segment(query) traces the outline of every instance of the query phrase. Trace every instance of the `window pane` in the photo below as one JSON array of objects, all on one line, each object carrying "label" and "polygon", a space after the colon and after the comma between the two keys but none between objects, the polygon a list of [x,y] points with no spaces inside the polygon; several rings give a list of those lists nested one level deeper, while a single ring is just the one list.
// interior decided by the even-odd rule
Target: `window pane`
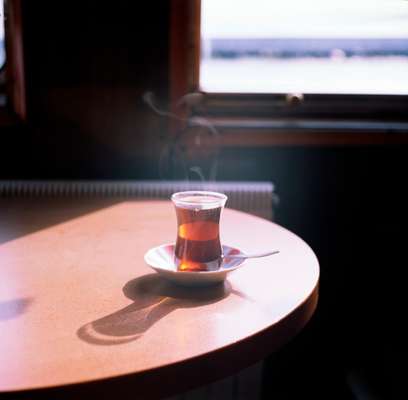
[{"label": "window pane", "polygon": [[339,0],[335,2],[324,0],[250,0],[202,0],[200,88],[209,92],[223,92],[286,93],[291,92],[314,93],[388,94],[408,94],[408,0]]}]

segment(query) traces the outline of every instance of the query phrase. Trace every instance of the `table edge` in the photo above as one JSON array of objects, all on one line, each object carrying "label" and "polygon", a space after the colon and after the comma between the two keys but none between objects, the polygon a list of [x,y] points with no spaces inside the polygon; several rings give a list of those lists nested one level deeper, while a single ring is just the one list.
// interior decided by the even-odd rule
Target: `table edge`
[{"label": "table edge", "polygon": [[[211,352],[146,371],[130,373],[111,377],[61,385],[0,392],[1,397],[7,399],[53,399],[57,397],[61,399],[70,399],[76,396],[105,396],[110,393],[114,396],[120,396],[121,400],[135,399],[135,388],[143,391],[137,393],[144,399],[152,399],[170,396],[219,380],[237,372],[259,361],[288,343],[305,327],[312,317],[318,305],[319,289],[318,280],[311,292],[304,301],[283,318],[272,325],[235,343],[219,348]],[[172,382],[173,385],[162,385],[163,382]],[[237,345],[241,347],[238,352],[236,348]],[[200,374],[196,372],[198,367]],[[162,390],[166,386],[167,391]]]}]

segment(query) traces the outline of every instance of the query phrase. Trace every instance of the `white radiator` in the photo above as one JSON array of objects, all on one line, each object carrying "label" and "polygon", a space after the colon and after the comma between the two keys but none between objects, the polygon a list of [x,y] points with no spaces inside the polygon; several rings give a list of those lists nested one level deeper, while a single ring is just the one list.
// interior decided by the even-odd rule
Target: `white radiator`
[{"label": "white radiator", "polygon": [[169,199],[172,193],[187,190],[207,190],[225,193],[228,197],[227,207],[243,211],[271,220],[272,216],[272,204],[276,197],[274,193],[274,185],[270,182],[210,182],[206,183],[191,181],[15,181],[0,181],[0,197],[59,197],[63,196],[76,197],[126,197],[144,199]]}]

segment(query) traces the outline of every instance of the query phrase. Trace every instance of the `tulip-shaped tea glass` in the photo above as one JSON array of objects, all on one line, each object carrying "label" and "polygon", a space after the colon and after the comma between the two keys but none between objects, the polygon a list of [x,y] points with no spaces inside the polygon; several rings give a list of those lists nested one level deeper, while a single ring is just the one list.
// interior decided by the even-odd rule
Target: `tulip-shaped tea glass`
[{"label": "tulip-shaped tea glass", "polygon": [[187,191],[173,194],[171,198],[175,206],[177,217],[177,237],[175,251],[175,261],[179,271],[213,271],[219,269],[222,262],[222,250],[219,231],[219,225],[221,212],[227,200],[227,196],[221,193],[204,191]]}]

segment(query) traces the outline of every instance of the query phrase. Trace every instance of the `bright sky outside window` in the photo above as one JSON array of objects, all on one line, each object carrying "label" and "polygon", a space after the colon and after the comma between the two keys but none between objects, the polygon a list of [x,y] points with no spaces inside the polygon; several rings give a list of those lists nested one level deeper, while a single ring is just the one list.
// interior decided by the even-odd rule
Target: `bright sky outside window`
[{"label": "bright sky outside window", "polygon": [[353,94],[408,94],[408,0],[341,0],[336,1],[318,0],[250,0],[202,0],[201,32],[202,40],[200,75],[200,86],[203,91],[217,92],[287,93],[291,92]]}]

